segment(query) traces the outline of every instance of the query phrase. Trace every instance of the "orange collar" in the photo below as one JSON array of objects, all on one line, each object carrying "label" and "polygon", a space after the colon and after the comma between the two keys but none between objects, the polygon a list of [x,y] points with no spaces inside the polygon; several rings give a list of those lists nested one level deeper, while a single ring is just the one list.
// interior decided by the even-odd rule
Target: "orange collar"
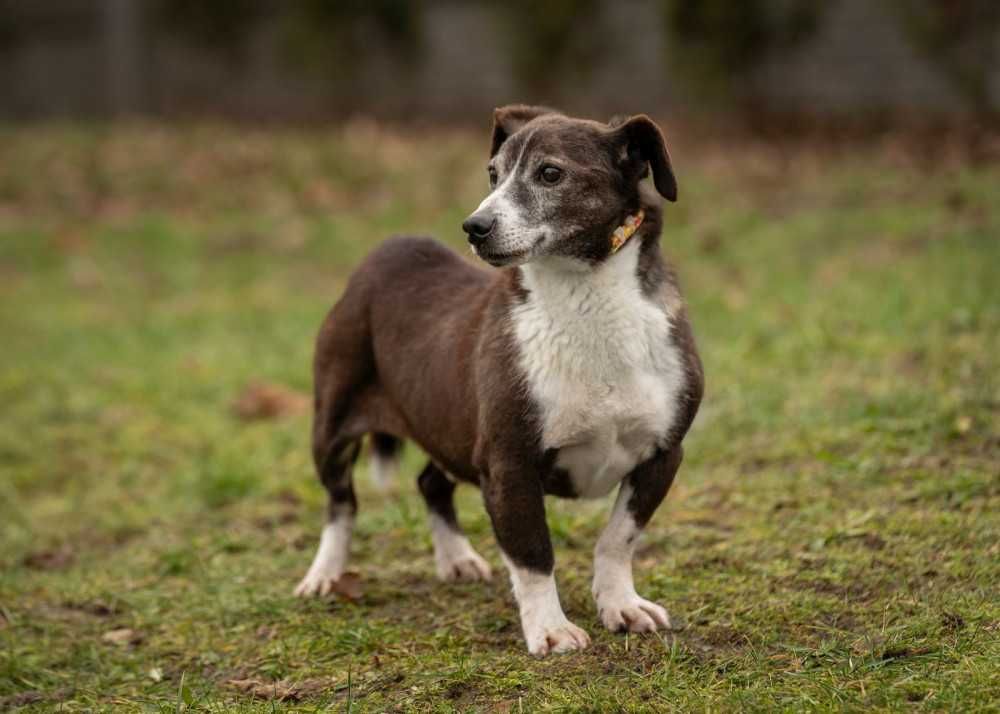
[{"label": "orange collar", "polygon": [[611,237],[612,246],[611,251],[612,254],[618,251],[636,231],[642,223],[644,219],[644,212],[641,208],[636,215],[626,217],[624,224],[615,229]]}]

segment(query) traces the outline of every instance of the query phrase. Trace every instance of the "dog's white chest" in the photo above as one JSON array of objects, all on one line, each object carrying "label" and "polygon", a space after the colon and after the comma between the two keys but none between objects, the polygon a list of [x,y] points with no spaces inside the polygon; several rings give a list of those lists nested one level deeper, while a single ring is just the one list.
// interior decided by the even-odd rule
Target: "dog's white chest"
[{"label": "dog's white chest", "polygon": [[530,293],[525,303],[513,310],[514,329],[529,392],[541,410],[543,447],[559,449],[556,465],[569,473],[576,493],[583,497],[600,497],[610,492],[632,468],[652,455],[673,426],[684,375],[680,356],[671,338],[671,325],[665,310],[642,295],[635,272],[639,244],[629,244],[600,268],[583,272],[528,264],[523,270],[524,282]]}]

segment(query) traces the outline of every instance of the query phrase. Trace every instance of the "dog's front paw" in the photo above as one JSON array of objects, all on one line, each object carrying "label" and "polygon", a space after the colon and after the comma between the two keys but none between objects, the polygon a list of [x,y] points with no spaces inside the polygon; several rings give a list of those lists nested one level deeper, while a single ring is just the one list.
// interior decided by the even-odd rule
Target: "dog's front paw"
[{"label": "dog's front paw", "polygon": [[658,604],[641,598],[633,591],[612,593],[599,598],[597,604],[600,618],[605,626],[613,632],[627,631],[632,632],[653,632],[659,629],[670,629],[670,617],[666,610]]},{"label": "dog's front paw", "polygon": [[563,618],[561,622],[557,622],[525,629],[525,637],[529,652],[533,655],[541,657],[551,653],[565,653],[585,649],[590,643],[590,637],[585,631],[568,620]]}]

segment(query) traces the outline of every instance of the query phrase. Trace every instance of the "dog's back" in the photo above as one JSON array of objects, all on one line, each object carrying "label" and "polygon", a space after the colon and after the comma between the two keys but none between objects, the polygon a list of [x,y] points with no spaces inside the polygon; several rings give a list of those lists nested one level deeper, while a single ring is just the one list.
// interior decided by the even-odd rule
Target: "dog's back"
[{"label": "dog's back", "polygon": [[384,241],[355,271],[341,299],[329,313],[319,333],[314,366],[316,413],[314,452],[319,464],[327,453],[374,431],[416,440],[433,457],[464,477],[474,444],[475,409],[470,360],[482,323],[481,318],[497,275],[471,265],[432,238],[396,237]]}]

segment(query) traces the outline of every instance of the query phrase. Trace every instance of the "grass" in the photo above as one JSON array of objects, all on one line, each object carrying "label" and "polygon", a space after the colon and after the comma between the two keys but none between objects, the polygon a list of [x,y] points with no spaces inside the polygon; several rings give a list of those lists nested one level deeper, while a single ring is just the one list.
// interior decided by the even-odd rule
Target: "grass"
[{"label": "grass", "polygon": [[[315,548],[325,498],[309,463],[307,413],[250,421],[234,416],[232,403],[255,382],[308,393],[312,337],[352,266],[386,234],[431,232],[461,250],[460,221],[485,191],[485,135],[459,132],[399,133],[363,123],[331,131],[265,132],[227,127],[48,127],[0,129],[0,653],[0,708],[147,711],[421,710],[428,711],[896,710],[996,711],[1000,706],[1000,215],[998,164],[975,165],[941,149],[929,160],[884,146],[830,147],[673,143],[682,201],[669,209],[664,245],[679,267],[706,367],[708,395],[686,446],[686,463],[636,556],[638,590],[668,607],[684,627],[663,635],[626,637],[602,631],[589,595],[590,553],[610,503],[549,502],[561,594],[569,616],[595,637],[587,652],[537,661],[526,654],[505,577],[485,586],[436,583],[425,516],[413,482],[422,461],[411,447],[396,495],[378,496],[358,469],[360,510],[353,562],[365,581],[360,602],[302,602],[290,597]],[[477,492],[463,488],[458,511],[475,545],[498,569],[501,563]]]}]

